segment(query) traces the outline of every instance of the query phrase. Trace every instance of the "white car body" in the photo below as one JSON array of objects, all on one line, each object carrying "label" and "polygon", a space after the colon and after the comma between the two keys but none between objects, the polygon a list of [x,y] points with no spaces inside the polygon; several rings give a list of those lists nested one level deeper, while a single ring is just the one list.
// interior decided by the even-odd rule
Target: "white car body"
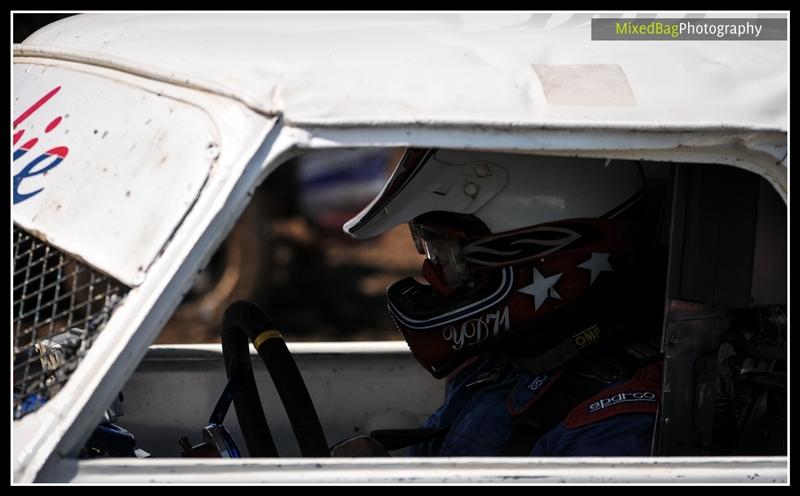
[{"label": "white car body", "polygon": [[[147,387],[136,368],[161,354],[219,354],[218,348],[149,348],[202,267],[232,227],[256,187],[283,161],[306,150],[343,147],[432,146],[655,161],[725,164],[760,174],[787,202],[787,44],[783,42],[592,42],[588,34],[589,15],[574,16],[562,24],[546,14],[270,14],[80,15],[51,24],[14,47],[14,119],[58,86],[58,92],[14,127],[25,132],[19,143],[38,136],[37,148],[68,147],[62,162],[45,174],[21,177],[19,194],[42,191],[13,205],[13,220],[19,226],[132,288],[64,388],[41,408],[13,423],[13,482],[371,482],[569,482],[628,481],[780,482],[788,480],[787,458],[513,459],[509,458],[269,459],[222,460],[150,459],[78,460],[76,454],[119,390]],[[414,363],[403,344],[293,345],[304,374],[315,374],[313,355],[384,357],[410,369]],[[435,405],[442,386],[421,374],[409,372],[424,393],[409,411],[421,412]],[[197,377],[209,389],[190,408],[209,409],[224,382],[210,371]],[[174,384],[140,393],[165,400]],[[390,383],[366,410],[392,397]],[[419,415],[401,413],[392,418],[413,426]],[[324,388],[307,378],[315,402]],[[145,414],[126,413],[143,425]],[[64,117],[55,128],[45,131],[57,116]],[[334,410],[322,406],[321,420]],[[342,357],[345,368],[360,366]],[[14,161],[14,175],[26,163]]]}]

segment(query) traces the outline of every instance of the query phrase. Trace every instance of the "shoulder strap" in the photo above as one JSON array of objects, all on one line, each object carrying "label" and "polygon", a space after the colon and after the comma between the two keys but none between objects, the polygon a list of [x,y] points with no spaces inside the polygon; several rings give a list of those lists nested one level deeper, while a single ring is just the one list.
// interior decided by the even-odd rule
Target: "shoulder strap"
[{"label": "shoulder strap", "polygon": [[528,456],[537,442],[542,436],[566,417],[573,408],[586,398],[594,395],[608,385],[597,379],[580,376],[572,370],[564,373],[553,386],[536,403],[536,407],[528,409],[518,416],[512,417],[511,422],[512,432],[500,456]]},{"label": "shoulder strap", "polygon": [[632,413],[656,413],[661,391],[662,362],[658,361],[638,370],[633,377],[624,382],[599,392],[577,405],[568,415],[565,420],[565,426],[570,429],[586,426],[621,414]]}]

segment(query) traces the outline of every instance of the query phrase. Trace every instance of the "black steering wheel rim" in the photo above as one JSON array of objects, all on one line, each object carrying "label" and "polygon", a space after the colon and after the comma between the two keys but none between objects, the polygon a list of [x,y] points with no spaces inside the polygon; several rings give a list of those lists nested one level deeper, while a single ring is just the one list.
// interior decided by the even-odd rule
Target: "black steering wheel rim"
[{"label": "black steering wheel rim", "polygon": [[284,406],[303,457],[330,457],[329,449],[317,414],[301,375],[282,337],[266,314],[254,304],[246,301],[239,301],[230,305],[223,316],[221,339],[227,379],[235,378],[238,385],[233,395],[233,402],[241,430],[251,457],[275,457],[279,456],[273,440],[258,392],[250,358],[249,344],[252,342],[268,371]]}]

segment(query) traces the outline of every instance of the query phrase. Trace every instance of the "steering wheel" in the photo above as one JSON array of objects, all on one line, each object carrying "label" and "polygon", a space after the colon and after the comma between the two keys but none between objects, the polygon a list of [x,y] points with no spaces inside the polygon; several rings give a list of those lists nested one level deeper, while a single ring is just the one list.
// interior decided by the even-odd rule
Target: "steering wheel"
[{"label": "steering wheel", "polygon": [[[249,343],[252,343],[266,366],[284,406],[303,457],[330,457],[329,449],[315,409],[301,375],[282,337],[266,314],[254,304],[246,301],[239,301],[230,305],[223,316],[221,337],[224,360],[228,383],[211,417],[211,427],[220,427],[232,399],[249,454],[253,457],[277,457],[278,453],[271,435],[257,388],[250,359]],[[205,432],[204,437],[213,437]]]}]

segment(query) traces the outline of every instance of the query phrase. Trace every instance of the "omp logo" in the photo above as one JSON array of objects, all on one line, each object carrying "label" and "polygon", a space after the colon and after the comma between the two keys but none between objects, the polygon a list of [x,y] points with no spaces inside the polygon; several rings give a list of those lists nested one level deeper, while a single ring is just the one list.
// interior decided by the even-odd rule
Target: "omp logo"
[{"label": "omp logo", "polygon": [[466,320],[458,326],[450,325],[444,328],[442,332],[443,338],[451,343],[451,347],[455,350],[459,350],[466,346],[474,346],[486,340],[491,336],[496,336],[509,331],[510,325],[508,305],[501,311],[491,312],[478,318]]},{"label": "omp logo", "polygon": [[618,404],[630,402],[656,402],[656,393],[649,391],[641,391],[639,392],[622,392],[607,398],[601,399],[593,403],[589,407],[589,413],[593,413]]},{"label": "omp logo", "polygon": [[580,349],[595,343],[599,340],[600,336],[600,328],[596,325],[591,326],[593,327],[588,328],[573,336],[572,337],[574,344]]},{"label": "omp logo", "polygon": [[[60,164],[70,151],[64,146],[58,146],[43,152],[31,160],[14,175],[13,186],[13,203],[18,204],[40,193],[43,188],[26,191],[22,188],[24,180],[46,173]],[[14,130],[58,93],[62,87],[58,86],[50,91],[19,115],[13,122]],[[27,140],[13,150],[13,161],[15,162],[31,152],[39,140],[38,136]],[[44,130],[44,134],[51,133],[61,122],[63,117],[57,116],[51,120]],[[18,130],[13,135],[13,144],[14,148],[25,134],[25,130]]]}]

